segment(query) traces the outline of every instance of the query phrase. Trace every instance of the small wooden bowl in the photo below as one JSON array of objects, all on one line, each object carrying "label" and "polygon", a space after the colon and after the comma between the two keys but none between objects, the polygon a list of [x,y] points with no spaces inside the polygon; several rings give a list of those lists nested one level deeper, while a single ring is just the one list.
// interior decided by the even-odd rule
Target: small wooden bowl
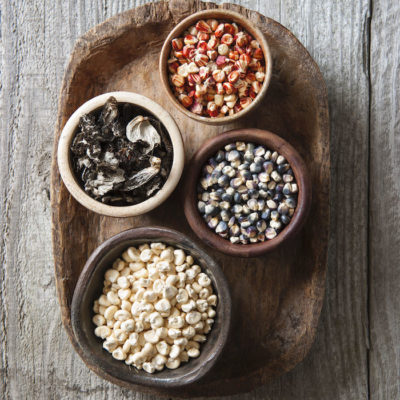
[{"label": "small wooden bowl", "polygon": [[[236,12],[224,9],[211,9],[198,12],[191,15],[183,20],[170,32],[163,45],[160,56],[159,67],[160,77],[166,92],[172,103],[182,112],[187,116],[199,122],[212,125],[220,125],[230,123],[240,118],[249,113],[260,104],[266,93],[270,82],[272,71],[272,59],[269,47],[266,39],[263,33],[246,18]],[[189,27],[202,19],[214,19],[212,18],[224,20],[233,21],[244,28],[248,32],[259,42],[264,54],[266,67],[264,83],[261,90],[250,105],[241,111],[231,116],[219,117],[215,118],[200,116],[191,112],[182,105],[175,96],[171,89],[169,79],[169,73],[167,63],[170,56],[171,46],[171,40],[180,36]]]},{"label": "small wooden bowl", "polygon": [[[239,129],[226,132],[208,140],[202,146],[195,154],[191,160],[185,181],[185,187],[184,212],[189,224],[194,232],[208,245],[226,254],[244,257],[255,257],[273,250],[282,243],[297,234],[303,226],[309,213],[312,198],[311,181],[305,163],[297,151],[287,142],[278,136],[266,130],[254,129]],[[245,245],[241,244],[233,244],[228,240],[221,237],[210,229],[197,209],[197,186],[203,166],[209,158],[226,145],[235,141],[253,142],[264,146],[272,151],[276,151],[285,157],[293,170],[299,189],[297,207],[290,223],[273,239],[258,243]]]},{"label": "small wooden bowl", "polygon": [[[167,111],[155,102],[144,96],[135,93],[122,91],[106,93],[93,98],[82,105],[74,112],[68,120],[63,129],[59,140],[57,156],[59,171],[65,185],[71,194],[77,201],[90,210],[100,214],[115,217],[126,217],[137,216],[150,211],[158,206],[168,198],[177,185],[182,174],[184,163],[184,150],[182,138],[178,127],[173,119]],[[81,116],[94,111],[102,107],[110,96],[115,97],[118,103],[130,103],[139,106],[152,114],[162,122],[169,134],[173,148],[173,162],[169,176],[161,189],[153,196],[139,204],[127,206],[112,206],[99,202],[88,195],[82,188],[77,180],[72,167],[70,153],[70,146],[76,132]]]},{"label": "small wooden bowl", "polygon": [[[144,227],[124,231],[110,238],[100,245],[91,255],[87,261],[77,283],[74,293],[71,306],[71,321],[75,337],[82,352],[82,357],[85,363],[95,372],[104,377],[113,378],[132,384],[160,388],[177,388],[197,381],[208,373],[217,361],[227,341],[231,323],[231,300],[229,288],[224,274],[216,262],[203,250],[195,243],[182,233],[170,229],[159,227]],[[150,242],[163,242],[182,249],[193,256],[196,261],[211,278],[214,291],[218,298],[215,321],[212,329],[207,336],[207,341],[202,345],[200,356],[185,363],[175,370],[165,370],[151,374],[127,365],[123,362],[115,359],[106,351],[102,347],[102,340],[94,335],[95,326],[92,321],[93,313],[92,309],[94,300],[98,298],[102,292],[105,271],[110,268],[113,262],[127,247]]]}]

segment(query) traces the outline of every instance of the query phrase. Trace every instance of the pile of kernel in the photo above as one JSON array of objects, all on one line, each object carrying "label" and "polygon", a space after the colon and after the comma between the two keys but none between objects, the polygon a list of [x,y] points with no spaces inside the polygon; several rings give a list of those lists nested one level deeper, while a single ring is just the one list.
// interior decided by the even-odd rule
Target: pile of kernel
[{"label": "pile of kernel", "polygon": [[180,364],[200,355],[200,344],[206,341],[206,336],[211,330],[216,313],[217,296],[214,294],[210,277],[200,269],[191,255],[187,255],[182,249],[174,248],[163,243],[158,242],[134,247],[129,247],[105,274],[103,293],[94,303],[94,313],[93,322],[96,326],[94,334],[104,340],[103,348],[110,352],[114,358],[150,373],[163,370],[165,366],[170,369],[177,369]]},{"label": "pile of kernel", "polygon": [[174,38],[171,43],[172,48],[168,64],[170,75],[170,82],[174,93],[184,107],[196,114],[209,117],[221,117],[237,113],[249,106],[261,90],[265,76],[265,58],[259,42],[234,22],[230,23],[212,19],[207,21],[201,20],[184,32],[183,37]]},{"label": "pile of kernel", "polygon": [[228,144],[209,159],[204,166],[198,188],[198,209],[209,227],[220,236],[235,244],[247,244],[260,242],[273,239],[289,224],[296,210],[299,190],[293,170],[284,156],[261,145],[249,142],[237,142]]}]

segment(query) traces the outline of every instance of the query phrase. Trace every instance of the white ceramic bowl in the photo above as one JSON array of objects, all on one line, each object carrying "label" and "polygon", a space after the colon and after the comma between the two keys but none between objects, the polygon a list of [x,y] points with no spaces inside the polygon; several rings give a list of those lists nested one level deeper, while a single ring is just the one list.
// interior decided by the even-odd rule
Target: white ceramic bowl
[{"label": "white ceramic bowl", "polygon": [[[182,138],[178,127],[169,113],[158,104],[146,97],[135,93],[121,91],[106,93],[93,98],[82,105],[73,113],[62,130],[58,146],[58,165],[61,176],[65,185],[73,197],[81,204],[90,210],[100,214],[115,217],[127,217],[140,215],[150,211],[158,206],[168,198],[178,184],[183,170],[184,162],[184,150]],[[81,116],[91,112],[102,107],[110,96],[115,97],[118,103],[130,103],[139,106],[152,114],[162,122],[169,134],[173,148],[173,160],[170,173],[162,188],[153,196],[139,204],[126,206],[112,206],[99,202],[88,195],[79,184],[72,168],[70,153],[70,146],[76,132]]]}]

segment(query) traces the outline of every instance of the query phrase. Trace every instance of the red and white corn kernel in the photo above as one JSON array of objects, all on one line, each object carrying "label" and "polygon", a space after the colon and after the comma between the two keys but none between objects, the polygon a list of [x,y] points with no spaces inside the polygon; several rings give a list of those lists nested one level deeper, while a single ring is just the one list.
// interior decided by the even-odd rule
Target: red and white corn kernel
[{"label": "red and white corn kernel", "polygon": [[188,28],[181,37],[174,38],[171,42],[171,53],[168,62],[168,70],[170,74],[170,81],[175,95],[183,106],[196,114],[209,117],[221,117],[234,114],[248,107],[261,90],[265,77],[265,58],[259,43],[248,33],[235,23],[231,23],[214,19],[200,20],[194,25]]}]

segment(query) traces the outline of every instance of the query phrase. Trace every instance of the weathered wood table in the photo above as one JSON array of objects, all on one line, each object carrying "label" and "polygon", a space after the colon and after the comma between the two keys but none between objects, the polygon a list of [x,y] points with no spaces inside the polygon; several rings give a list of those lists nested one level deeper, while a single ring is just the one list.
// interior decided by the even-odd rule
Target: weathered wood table
[{"label": "weathered wood table", "polygon": [[[331,118],[331,228],[326,296],[315,343],[304,361],[291,372],[248,394],[229,397],[233,399],[385,399],[394,400],[400,398],[400,329],[399,316],[400,294],[400,144],[400,66],[400,3],[389,0],[344,0],[332,2],[265,0],[234,1],[275,19],[290,29],[307,48],[320,67],[328,86]],[[117,13],[144,3],[132,0],[83,0],[59,2],[45,1],[3,0],[1,7],[0,150],[0,225],[1,233],[0,256],[0,399],[156,399],[152,396],[136,394],[103,381],[87,369],[73,350],[62,327],[55,289],[51,240],[49,188],[51,154],[60,82],[72,47],[77,37],[96,24]]]}]

